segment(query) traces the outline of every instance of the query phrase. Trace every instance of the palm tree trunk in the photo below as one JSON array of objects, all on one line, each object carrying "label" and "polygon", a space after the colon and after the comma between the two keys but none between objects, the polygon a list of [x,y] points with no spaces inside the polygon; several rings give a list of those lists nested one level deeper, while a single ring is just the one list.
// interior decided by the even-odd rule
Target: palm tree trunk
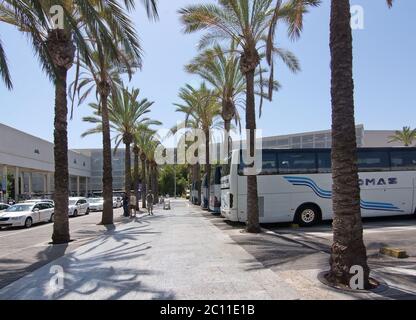
[{"label": "palm tree trunk", "polygon": [[67,103],[67,68],[63,67],[58,67],[56,71],[55,92],[55,100],[54,141],[54,148],[55,170],[54,176],[55,182],[55,191],[54,195],[55,207],[54,222],[52,240],[54,244],[59,244],[68,243],[70,239],[68,212],[69,184],[68,157],[67,119],[68,112]]},{"label": "palm tree trunk", "polygon": [[197,163],[196,166],[196,182],[198,198],[199,203],[196,204],[201,204],[201,167],[199,163]]},{"label": "palm tree trunk", "polygon": [[55,219],[53,229],[52,240],[54,244],[68,243],[70,239],[68,212],[69,180],[68,161],[67,115],[68,117],[67,96],[67,76],[68,70],[72,67],[76,49],[73,43],[71,33],[66,30],[57,29],[49,32],[46,43],[48,52],[52,59],[55,67],[55,108],[54,131],[54,151],[55,171],[54,175],[55,183],[55,191],[54,195],[55,205]]},{"label": "palm tree trunk", "polygon": [[103,195],[104,201],[101,225],[112,225],[114,217],[113,216],[113,188],[112,165],[112,158],[111,141],[110,126],[108,104],[108,97],[110,89],[107,84],[101,84],[101,112],[102,122],[103,156],[103,177],[102,181],[103,185]]},{"label": "palm tree trunk", "polygon": [[142,201],[142,208],[145,209],[146,207],[146,196],[147,192],[146,179],[146,161],[142,156],[141,160],[142,164]]},{"label": "palm tree trunk", "polygon": [[139,165],[139,153],[140,151],[136,145],[134,148],[134,183],[136,202],[136,208],[140,209],[139,208]]},{"label": "palm tree trunk", "polygon": [[[255,155],[255,134],[256,126],[255,103],[254,85],[255,71],[251,70],[245,73],[247,86],[246,95],[246,129],[248,129],[250,133],[250,145],[248,146],[251,158]],[[257,184],[257,175],[249,175],[247,178],[247,225],[246,230],[250,233],[257,233],[261,232],[259,221],[258,193]]]},{"label": "palm tree trunk", "polygon": [[155,168],[155,194],[156,204],[160,203],[159,202],[159,172],[157,166]]},{"label": "palm tree trunk", "polygon": [[126,193],[128,198],[130,199],[131,193],[131,157],[130,142],[128,141],[126,141],[125,146],[125,191]]},{"label": "palm tree trunk", "polygon": [[210,195],[210,191],[211,173],[210,154],[210,135],[209,130],[205,130],[205,138],[206,146],[205,144],[206,160],[206,164],[205,169],[206,167],[207,181],[207,191],[208,207],[209,209]]},{"label": "palm tree trunk", "polygon": [[363,230],[360,205],[360,192],[357,161],[357,155],[356,132],[354,116],[354,92],[352,35],[350,23],[350,5],[349,0],[331,0],[331,34],[330,38],[331,58],[332,84],[331,92],[332,98],[332,160],[333,182],[333,204],[334,218],[333,225],[334,241],[331,252],[330,265],[331,269],[327,279],[333,283],[349,286],[352,275],[350,271],[352,266],[362,266],[364,273],[364,287],[369,288],[369,275],[370,271],[367,262],[366,248],[363,242]]},{"label": "palm tree trunk", "polygon": [[147,171],[147,186],[146,188],[147,192],[152,191],[152,192],[154,191],[150,189],[152,188],[151,185],[151,172],[150,168],[149,159],[146,163]]},{"label": "palm tree trunk", "polygon": [[156,191],[156,174],[155,165],[153,164],[151,165],[152,177],[152,190],[154,199],[154,203],[155,205],[157,204]]}]

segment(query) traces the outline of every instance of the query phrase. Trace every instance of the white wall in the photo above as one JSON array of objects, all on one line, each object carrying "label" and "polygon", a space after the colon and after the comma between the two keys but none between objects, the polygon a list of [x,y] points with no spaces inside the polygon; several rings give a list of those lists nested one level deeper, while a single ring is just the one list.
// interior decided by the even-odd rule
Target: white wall
[{"label": "white wall", "polygon": [[[28,169],[45,172],[54,172],[54,157],[53,144],[49,142],[7,126],[0,123],[0,164]],[[69,175],[91,177],[91,161],[89,157],[69,150]]]}]

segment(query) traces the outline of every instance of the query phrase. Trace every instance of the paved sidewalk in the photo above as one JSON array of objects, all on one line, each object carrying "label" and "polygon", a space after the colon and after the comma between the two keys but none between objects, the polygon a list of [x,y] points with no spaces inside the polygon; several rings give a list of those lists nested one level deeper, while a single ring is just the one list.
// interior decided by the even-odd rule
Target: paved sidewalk
[{"label": "paved sidewalk", "polygon": [[[197,299],[348,299],[352,297],[327,289],[318,283],[314,275],[298,273],[289,278],[267,268],[233,239],[236,234],[245,237],[239,230],[222,230],[213,224],[209,218],[183,200],[173,201],[171,211],[156,210],[156,216],[142,216],[131,222],[118,225],[96,239],[0,290],[0,299]],[[50,284],[54,274],[50,272],[52,266],[59,266],[63,268],[65,276],[62,291]],[[298,277],[300,284],[292,281]]]}]

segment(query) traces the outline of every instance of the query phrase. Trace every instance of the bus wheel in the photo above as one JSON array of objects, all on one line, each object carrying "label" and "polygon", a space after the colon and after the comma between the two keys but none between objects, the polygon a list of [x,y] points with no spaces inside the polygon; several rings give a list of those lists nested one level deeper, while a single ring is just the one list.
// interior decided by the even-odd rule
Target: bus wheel
[{"label": "bus wheel", "polygon": [[305,205],[300,207],[297,211],[296,218],[296,222],[300,224],[299,225],[303,227],[307,227],[315,225],[320,222],[321,218],[319,207],[315,206],[317,205]]}]

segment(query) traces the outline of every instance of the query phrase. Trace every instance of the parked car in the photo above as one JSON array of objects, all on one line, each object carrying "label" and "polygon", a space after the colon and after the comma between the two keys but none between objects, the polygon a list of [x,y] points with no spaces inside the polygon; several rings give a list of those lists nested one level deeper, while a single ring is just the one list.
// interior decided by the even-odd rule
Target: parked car
[{"label": "parked car", "polygon": [[77,198],[69,198],[69,202],[68,207],[69,216],[71,216],[75,217],[83,214],[88,215],[90,211],[89,204],[86,198],[81,198],[75,197]]},{"label": "parked car", "polygon": [[10,207],[10,205],[2,203],[0,203],[0,212],[2,212],[6,210]]},{"label": "parked car", "polygon": [[88,199],[89,207],[90,211],[103,211],[104,203],[104,199],[102,198],[90,198]]},{"label": "parked car", "polygon": [[122,207],[122,198],[118,197],[113,197],[113,208],[118,208]]},{"label": "parked car", "polygon": [[34,224],[45,222],[54,222],[54,207],[51,203],[47,202],[40,202],[38,203],[26,203],[18,204],[11,206],[5,211],[0,214],[0,227],[23,227],[30,228]]},{"label": "parked car", "polygon": [[49,199],[29,199],[31,200],[27,200],[22,203],[36,203],[45,202],[50,203],[54,205],[54,201]]}]

